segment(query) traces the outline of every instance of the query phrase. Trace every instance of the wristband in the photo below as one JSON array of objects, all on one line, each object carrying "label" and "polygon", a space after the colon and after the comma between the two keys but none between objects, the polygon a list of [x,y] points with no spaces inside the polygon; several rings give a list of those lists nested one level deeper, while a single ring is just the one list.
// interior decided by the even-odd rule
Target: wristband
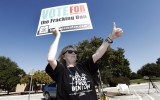
[{"label": "wristband", "polygon": [[112,42],[113,44],[113,40],[108,37],[108,38],[105,39],[105,41],[111,44]]}]

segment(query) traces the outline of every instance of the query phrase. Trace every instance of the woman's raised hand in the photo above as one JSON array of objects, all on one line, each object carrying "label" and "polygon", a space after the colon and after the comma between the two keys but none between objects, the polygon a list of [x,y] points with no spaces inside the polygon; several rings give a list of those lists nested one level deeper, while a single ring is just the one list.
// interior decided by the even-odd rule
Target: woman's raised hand
[{"label": "woman's raised hand", "polygon": [[109,37],[112,39],[112,40],[117,38],[121,36],[123,32],[124,31],[120,28],[117,28],[115,22],[113,24],[112,32]]},{"label": "woman's raised hand", "polygon": [[61,29],[57,27],[56,27],[53,32],[54,35],[56,36],[61,34]]}]

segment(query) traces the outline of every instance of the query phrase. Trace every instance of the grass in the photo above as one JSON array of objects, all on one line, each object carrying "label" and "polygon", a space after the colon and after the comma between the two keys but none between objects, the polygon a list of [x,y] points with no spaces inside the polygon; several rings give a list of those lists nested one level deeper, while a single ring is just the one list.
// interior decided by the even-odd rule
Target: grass
[{"label": "grass", "polygon": [[143,79],[133,79],[135,80],[130,80],[130,84],[133,84],[137,83],[137,84],[149,82],[149,80]]},{"label": "grass", "polygon": [[[133,79],[135,80],[130,80],[130,84],[135,84],[136,83],[137,84],[149,82],[149,79]],[[160,77],[157,77],[155,78],[150,79],[154,82],[159,81],[160,81]]]}]

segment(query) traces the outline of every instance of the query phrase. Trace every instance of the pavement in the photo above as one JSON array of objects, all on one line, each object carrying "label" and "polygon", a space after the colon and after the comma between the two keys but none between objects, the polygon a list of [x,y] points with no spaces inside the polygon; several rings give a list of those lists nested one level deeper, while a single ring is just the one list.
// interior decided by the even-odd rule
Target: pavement
[{"label": "pavement", "polygon": [[[4,96],[15,95],[24,95],[29,94],[29,91],[19,92],[11,92],[8,94],[7,95],[7,91],[1,91],[0,94],[0,96]],[[35,93],[35,91],[30,91],[30,94],[37,94],[44,93],[41,91],[39,91]]]},{"label": "pavement", "polygon": [[[121,92],[123,91],[119,92],[121,91],[118,91],[117,87],[106,87],[108,88],[103,88],[103,92],[109,96],[116,96],[127,95],[129,94],[125,91]],[[22,95],[29,94],[29,91],[24,91],[26,92],[10,92],[9,96],[10,95]],[[4,91],[1,91],[0,94],[0,96],[6,96],[9,94],[5,94],[8,92]],[[43,93],[42,91],[37,91],[39,92],[35,93],[35,91],[31,91],[30,94],[36,94]]]},{"label": "pavement", "polygon": [[[104,93],[109,97],[109,100],[160,100],[159,97],[160,99],[160,94],[155,91],[155,88],[148,89],[149,84],[147,83],[143,83],[139,84],[133,84],[129,86],[129,91],[125,90],[126,91],[119,91],[117,87],[108,87],[103,89]],[[32,99],[30,100],[43,100],[43,97],[42,92],[38,94],[34,94],[34,91],[32,95],[31,94],[32,98],[31,96]],[[11,93],[11,95],[15,95],[14,98],[14,100],[22,100],[22,98],[27,98],[27,94],[25,97],[25,95],[19,96],[18,94],[14,93]],[[3,93],[0,93],[1,96],[3,94],[3,96],[0,97],[0,100],[13,100],[13,97],[11,96],[8,97],[7,94],[5,97],[4,94]],[[155,83],[158,87],[160,83],[160,82],[159,83]],[[150,93],[147,92],[150,91]],[[17,99],[16,96],[16,94],[17,95]],[[12,98],[9,98],[10,97]]]}]

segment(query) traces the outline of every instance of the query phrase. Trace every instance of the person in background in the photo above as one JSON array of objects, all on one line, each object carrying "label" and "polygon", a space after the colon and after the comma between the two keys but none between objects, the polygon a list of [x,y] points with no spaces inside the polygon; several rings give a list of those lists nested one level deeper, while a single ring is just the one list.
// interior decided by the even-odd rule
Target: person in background
[{"label": "person in background", "polygon": [[56,100],[98,100],[97,97],[97,95],[95,89],[93,78],[92,76],[97,72],[98,68],[96,65],[97,60],[98,60],[103,56],[110,44],[112,44],[115,39],[119,37],[120,37],[123,32],[124,31],[120,28],[117,28],[115,23],[113,23],[113,26],[112,31],[101,45],[94,54],[82,62],[77,64],[76,61],[78,59],[77,56],[77,50],[74,46],[70,45],[67,46],[63,48],[59,56],[59,58],[60,59],[56,60],[57,51],[59,43],[60,37],[61,37],[61,33],[59,28],[55,28],[55,30],[53,33],[55,36],[55,38],[53,42],[50,47],[48,54],[48,65],[47,65],[45,70],[48,75],[57,83],[57,91]]}]

